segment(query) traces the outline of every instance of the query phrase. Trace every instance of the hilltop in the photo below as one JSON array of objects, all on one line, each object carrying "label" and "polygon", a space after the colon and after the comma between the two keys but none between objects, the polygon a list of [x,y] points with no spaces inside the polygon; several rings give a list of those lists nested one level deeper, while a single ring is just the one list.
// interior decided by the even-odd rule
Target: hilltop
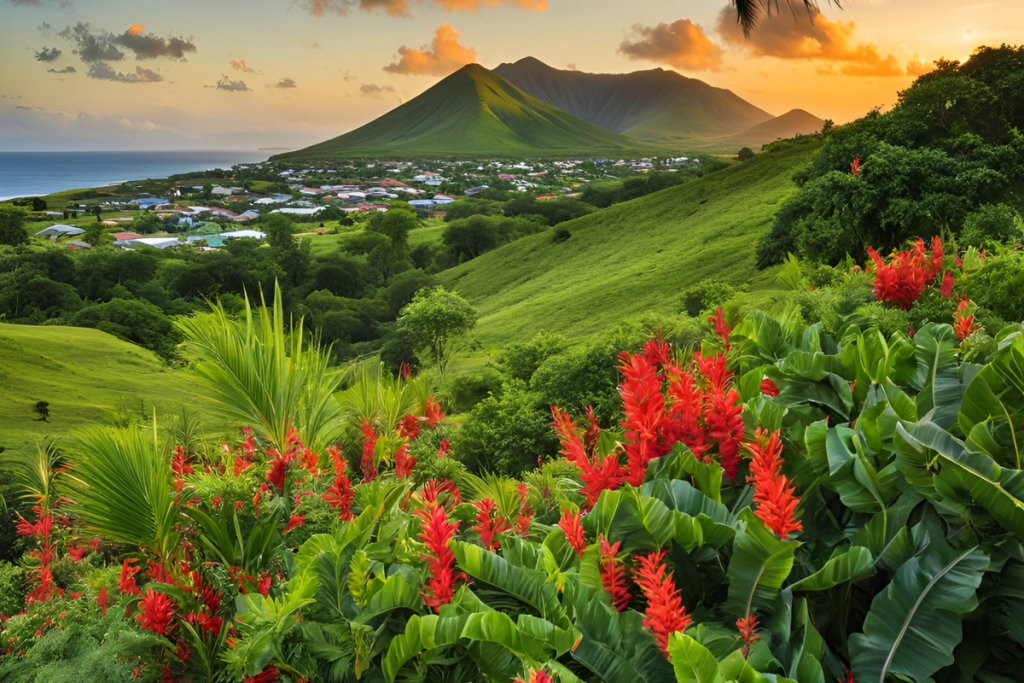
[{"label": "hilltop", "polygon": [[526,57],[516,62],[500,64],[494,71],[527,93],[584,120],[621,134],[655,145],[666,145],[679,149],[716,149],[733,152],[737,144],[758,149],[764,143],[820,130],[823,120],[798,108],[777,117],[748,102],[731,91],[660,68],[621,74],[599,74],[554,68],[533,57]]},{"label": "hilltop", "polygon": [[[115,412],[123,410],[138,418],[151,419],[156,407],[158,420],[164,421],[183,406],[201,406],[198,383],[184,371],[171,369],[152,352],[98,330],[77,327],[0,324],[0,385],[5,389],[0,395],[0,446],[9,449],[29,448],[39,435],[65,436],[82,427],[107,422]],[[49,401],[50,423],[37,422],[33,407],[40,400]]]},{"label": "hilltop", "polygon": [[580,339],[613,329],[624,320],[644,312],[679,313],[681,291],[707,278],[717,278],[732,284],[764,288],[772,277],[755,269],[755,246],[759,237],[768,230],[780,202],[797,189],[791,178],[795,170],[809,161],[821,144],[816,141],[794,143],[684,185],[616,205],[561,225],[572,231],[569,240],[555,244],[549,232],[524,238],[442,273],[440,277],[479,309],[480,317],[475,334],[486,346],[503,346],[528,339],[543,329]]},{"label": "hilltop", "polygon": [[272,157],[276,160],[354,156],[475,155],[479,154],[500,155],[616,154],[644,146],[638,142],[571,115],[527,94],[500,76],[477,64],[470,64],[448,76],[420,95],[358,129],[302,150]]}]

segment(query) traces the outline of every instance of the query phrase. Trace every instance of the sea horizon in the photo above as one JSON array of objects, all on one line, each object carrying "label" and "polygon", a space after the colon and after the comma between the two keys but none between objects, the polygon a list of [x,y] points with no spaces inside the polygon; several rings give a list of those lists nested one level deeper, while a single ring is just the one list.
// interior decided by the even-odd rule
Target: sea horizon
[{"label": "sea horizon", "polygon": [[235,164],[265,161],[273,150],[248,150],[140,150],[118,151],[22,151],[0,152],[0,202],[17,197],[40,196],[70,190],[115,185],[129,181],[164,178],[182,173],[219,168],[229,168]]}]

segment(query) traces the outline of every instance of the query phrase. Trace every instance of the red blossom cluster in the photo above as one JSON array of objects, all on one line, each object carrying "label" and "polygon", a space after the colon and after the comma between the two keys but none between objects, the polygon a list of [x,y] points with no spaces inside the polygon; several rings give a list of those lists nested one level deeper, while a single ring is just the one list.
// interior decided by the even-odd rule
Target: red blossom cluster
[{"label": "red blossom cluster", "polygon": [[613,605],[617,611],[622,611],[627,607],[632,597],[628,589],[629,580],[625,569],[618,557],[621,542],[609,544],[607,538],[601,535],[599,545],[600,557],[599,568],[602,584],[611,599]]},{"label": "red blossom cluster", "polygon": [[672,633],[685,631],[691,621],[691,617],[687,615],[679,591],[675,585],[674,580],[663,561],[666,551],[662,550],[645,555],[635,557],[638,565],[634,572],[636,581],[648,603],[643,622],[644,626],[653,633],[662,652],[668,657],[668,641]]},{"label": "red blossom cluster", "polygon": [[[665,402],[662,390],[662,377],[655,362],[645,354],[631,354],[624,352],[619,355],[619,371],[623,378],[618,389],[623,402],[624,418],[622,422],[627,442],[625,449],[627,460],[625,482],[637,487],[643,483],[649,461],[666,453],[668,449],[660,443],[660,428],[665,412]],[[664,365],[669,362],[661,344],[652,346],[651,355]]]},{"label": "red blossom cluster", "polygon": [[449,547],[449,543],[455,535],[459,525],[459,521],[449,521],[445,509],[436,503],[425,508],[416,510],[415,514],[422,520],[422,532],[419,536],[426,546],[429,554],[421,557],[429,563],[430,576],[422,594],[426,605],[433,607],[438,611],[440,606],[449,603],[452,598],[455,577],[453,573],[454,556]]},{"label": "red blossom cluster", "polygon": [[570,415],[553,405],[551,409],[554,420],[551,425],[558,433],[562,447],[561,453],[571,462],[575,464],[582,470],[581,478],[584,483],[583,492],[586,498],[588,508],[592,508],[603,490],[615,490],[622,482],[625,474],[619,462],[617,452],[601,457],[596,452],[597,439],[595,438],[592,445],[586,447],[576,431],[576,422],[571,421]]},{"label": "red blossom cluster", "polygon": [[323,500],[338,510],[341,521],[350,521],[353,517],[351,510],[351,505],[354,495],[350,482],[345,473],[346,464],[341,455],[340,449],[335,446],[327,449],[335,467],[335,478],[334,482],[323,495]]},{"label": "red blossom cluster", "polygon": [[373,481],[377,476],[377,472],[374,457],[374,453],[378,437],[369,421],[365,417],[361,427],[364,437],[364,444],[361,465],[364,477],[363,480],[364,483]]},{"label": "red blossom cluster", "polygon": [[509,530],[511,526],[506,519],[498,514],[497,506],[494,500],[488,497],[473,503],[477,508],[476,525],[470,527],[479,533],[484,547],[492,551],[496,550],[501,546],[495,538],[497,534]]},{"label": "red blossom cluster", "polygon": [[874,263],[875,270],[874,293],[878,301],[889,302],[903,310],[909,310],[922,293],[926,285],[930,285],[942,271],[944,254],[941,239],[937,236],[931,241],[931,255],[927,252],[924,241],[919,238],[912,249],[894,252],[887,263],[874,248],[868,246],[868,253]]},{"label": "red blossom cluster", "polygon": [[781,456],[782,446],[778,429],[769,436],[765,430],[757,428],[755,442],[743,446],[751,455],[750,473],[747,481],[753,483],[754,491],[753,501],[758,505],[754,514],[782,539],[786,539],[791,532],[803,529],[795,511],[800,499],[793,494],[795,488],[781,472],[782,460]]},{"label": "red blossom cluster", "polygon": [[53,558],[53,545],[51,540],[52,524],[52,518],[50,513],[39,506],[32,508],[37,517],[36,522],[32,523],[22,518],[17,525],[17,534],[34,537],[37,541],[39,547],[30,551],[29,555],[39,561],[39,568],[31,571],[32,577],[36,583],[26,596],[26,604],[48,601],[54,592],[58,590],[54,583],[50,565]]},{"label": "red blossom cluster", "polygon": [[553,683],[553,679],[544,669],[536,670],[530,669],[529,675],[529,679],[526,681],[520,678],[514,679],[514,683]]},{"label": "red blossom cluster", "polygon": [[756,632],[758,625],[758,620],[753,614],[746,617],[738,619],[736,623],[737,628],[744,643],[743,652],[743,656],[746,657],[750,646],[755,642],[761,638]]},{"label": "red blossom cluster", "polygon": [[148,588],[141,598],[139,607],[140,611],[136,618],[142,628],[165,636],[172,626],[171,622],[174,616],[174,611],[169,597],[165,594]]},{"label": "red blossom cluster", "polygon": [[955,319],[954,329],[957,335],[958,339],[962,341],[979,328],[974,323],[974,314],[962,315],[970,304],[969,299],[963,299],[959,302],[958,309],[954,314],[954,321]]},{"label": "red blossom cluster", "polygon": [[581,524],[581,519],[580,512],[571,513],[567,510],[563,510],[559,519],[558,525],[565,534],[568,542],[582,559],[586,545],[584,537],[584,531]]}]

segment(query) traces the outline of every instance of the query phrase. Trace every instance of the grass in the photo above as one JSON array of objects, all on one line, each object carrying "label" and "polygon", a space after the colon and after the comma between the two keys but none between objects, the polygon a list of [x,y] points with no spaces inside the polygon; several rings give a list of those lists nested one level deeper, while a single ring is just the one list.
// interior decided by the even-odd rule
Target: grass
[{"label": "grass", "polygon": [[528,339],[544,329],[580,339],[609,331],[626,319],[648,312],[676,315],[681,311],[679,294],[686,288],[710,277],[756,290],[771,288],[772,275],[754,270],[756,240],[767,231],[781,200],[796,189],[790,177],[818,149],[818,142],[809,141],[760,155],[752,160],[683,185],[630,201],[561,225],[572,231],[567,242],[553,243],[551,231],[524,238],[442,273],[440,277],[477,307],[480,317],[474,336],[486,346],[502,346]]},{"label": "grass", "polygon": [[[91,424],[107,422],[119,411],[134,413],[134,417],[152,419],[154,407],[161,424],[184,405],[194,409],[202,403],[198,382],[187,371],[171,369],[151,352],[97,330],[71,327],[0,324],[0,408],[0,445],[8,449],[23,449],[31,446],[37,438],[45,436],[62,437]],[[33,407],[40,400],[49,401],[50,422],[37,422]]]},{"label": "grass", "polygon": [[[361,232],[359,228],[345,227],[340,227],[338,221],[326,221],[325,228],[337,228],[341,231],[336,234],[329,234],[303,233],[296,235],[297,239],[310,241],[312,254],[316,255],[334,251],[347,240]],[[410,247],[415,247],[421,244],[428,243],[440,244],[446,224],[440,218],[431,218],[423,221],[423,226],[412,230],[409,234],[409,241]]]}]

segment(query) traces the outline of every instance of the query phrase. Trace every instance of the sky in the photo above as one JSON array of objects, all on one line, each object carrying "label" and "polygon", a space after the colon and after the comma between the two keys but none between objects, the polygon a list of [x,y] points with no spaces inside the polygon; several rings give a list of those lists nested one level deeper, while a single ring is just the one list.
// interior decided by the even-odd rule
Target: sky
[{"label": "sky", "polygon": [[477,62],[489,68],[531,55],[557,68],[610,74],[662,67],[727,89],[775,116],[798,107],[841,124],[878,107],[884,108],[937,58],[965,60],[977,45],[1019,42],[1024,32],[1024,4],[1010,0],[844,0],[841,8],[824,0],[813,22],[805,12],[791,13],[782,0],[782,12],[766,20],[746,40],[725,0],[0,0],[0,151],[63,150],[256,149],[295,148],[333,137],[367,122],[420,93],[465,63]]}]

